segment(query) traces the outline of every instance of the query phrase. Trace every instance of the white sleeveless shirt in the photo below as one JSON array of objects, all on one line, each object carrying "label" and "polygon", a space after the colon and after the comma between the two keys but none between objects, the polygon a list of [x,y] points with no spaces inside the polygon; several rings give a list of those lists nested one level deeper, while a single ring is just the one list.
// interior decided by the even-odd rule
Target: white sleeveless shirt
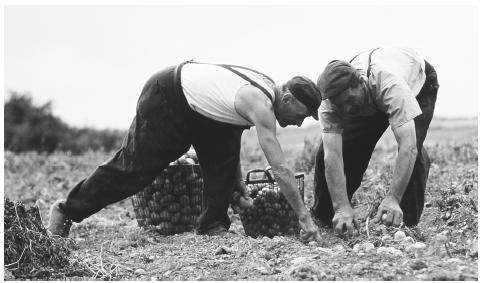
[{"label": "white sleeveless shirt", "polygon": [[[253,126],[253,123],[240,116],[235,109],[234,103],[237,93],[241,87],[250,83],[231,71],[220,66],[206,64],[186,63],[181,70],[181,85],[187,101],[191,109],[196,112],[214,120],[230,124],[242,126]],[[268,84],[262,75],[245,69],[232,67],[235,70],[243,74],[263,87],[270,93],[273,99],[275,99],[273,88],[273,84]]]}]

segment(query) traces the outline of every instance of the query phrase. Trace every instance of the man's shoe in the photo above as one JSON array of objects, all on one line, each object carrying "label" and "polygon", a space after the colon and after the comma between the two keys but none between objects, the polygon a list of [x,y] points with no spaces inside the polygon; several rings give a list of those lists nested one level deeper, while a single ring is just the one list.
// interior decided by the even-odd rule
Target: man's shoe
[{"label": "man's shoe", "polygon": [[68,237],[69,231],[72,224],[72,220],[68,219],[66,215],[61,208],[59,204],[65,203],[65,200],[58,200],[51,206],[50,211],[50,216],[48,225],[47,230],[51,233],[63,237]]},{"label": "man's shoe", "polygon": [[205,234],[211,236],[221,235],[227,233],[228,230],[222,225],[218,225],[206,231]]},{"label": "man's shoe", "polygon": [[224,234],[228,232],[227,228],[223,225],[220,224],[206,230],[203,230],[197,229],[196,232],[197,235],[207,235],[211,236],[220,235]]}]

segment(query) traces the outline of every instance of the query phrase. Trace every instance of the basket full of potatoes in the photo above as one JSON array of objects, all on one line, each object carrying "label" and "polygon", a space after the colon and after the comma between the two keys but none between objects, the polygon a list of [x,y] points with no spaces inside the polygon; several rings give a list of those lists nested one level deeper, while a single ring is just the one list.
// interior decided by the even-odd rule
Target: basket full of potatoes
[{"label": "basket full of potatoes", "polygon": [[141,227],[155,226],[156,230],[161,234],[166,235],[181,233],[193,230],[195,226],[197,217],[200,215],[203,209],[203,180],[198,160],[194,151],[190,150],[177,160],[173,162],[156,177],[152,183],[147,186],[141,191],[134,195],[131,199],[138,225]]},{"label": "basket full of potatoes", "polygon": [[[264,170],[260,169],[251,170],[247,173],[245,182],[249,196],[253,201],[253,205],[249,208],[245,209],[240,212],[240,216],[246,235],[256,238],[260,236],[266,236],[271,238],[278,235],[299,234],[300,230],[297,217],[294,211],[281,192],[271,172],[270,167]],[[295,178],[303,201],[304,189],[304,173],[296,173]],[[256,178],[252,177],[257,174]]]}]

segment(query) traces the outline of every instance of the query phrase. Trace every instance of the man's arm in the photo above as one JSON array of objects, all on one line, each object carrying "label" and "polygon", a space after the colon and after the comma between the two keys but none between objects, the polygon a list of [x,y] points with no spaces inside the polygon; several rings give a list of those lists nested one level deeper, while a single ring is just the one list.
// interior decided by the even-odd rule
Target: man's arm
[{"label": "man's arm", "polygon": [[344,173],[344,168],[342,146],[342,138],[341,134],[335,133],[323,133],[322,138],[324,150],[325,171],[325,175],[335,214],[332,222],[335,233],[340,235],[347,231],[347,235],[352,236],[354,232],[354,228],[359,226],[355,219],[353,210],[348,199],[346,184],[346,179]]},{"label": "man's arm", "polygon": [[398,154],[395,165],[391,187],[387,195],[394,197],[400,203],[411,176],[417,155],[417,147],[416,134],[414,120],[412,120],[401,126],[393,129],[394,134],[398,144]]},{"label": "man's arm", "polygon": [[258,125],[256,126],[259,143],[268,161],[271,166],[276,180],[282,192],[296,213],[299,219],[306,216],[307,212],[300,195],[294,175],[293,171],[287,166],[285,157],[275,134],[275,124],[273,124],[273,128],[268,122],[263,121],[259,121]]},{"label": "man's arm", "polygon": [[306,209],[299,192],[293,171],[288,166],[284,154],[276,137],[276,119],[273,111],[273,107],[269,100],[260,92],[255,88],[244,92],[237,95],[235,106],[238,113],[253,123],[256,127],[259,143],[270,165],[281,192],[292,207],[298,217],[302,229],[306,232],[304,240],[314,240],[319,238],[318,232],[315,227],[311,218]]},{"label": "man's arm", "polygon": [[239,162],[235,176],[234,188],[232,198],[232,207],[235,213],[239,213],[243,210],[253,206],[253,201],[250,197],[245,183],[243,179],[240,161]]},{"label": "man's arm", "polygon": [[403,220],[403,213],[399,205],[406,189],[412,173],[417,154],[416,134],[414,120],[410,120],[410,121],[400,126],[393,129],[394,134],[398,145],[398,155],[395,164],[391,186],[385,198],[380,205],[376,217],[377,221],[380,220],[384,221],[388,225],[399,226]]},{"label": "man's arm", "polygon": [[240,161],[239,161],[236,172],[235,176],[234,189],[234,190],[239,192],[241,196],[248,197],[245,183],[244,182],[242,174]]}]

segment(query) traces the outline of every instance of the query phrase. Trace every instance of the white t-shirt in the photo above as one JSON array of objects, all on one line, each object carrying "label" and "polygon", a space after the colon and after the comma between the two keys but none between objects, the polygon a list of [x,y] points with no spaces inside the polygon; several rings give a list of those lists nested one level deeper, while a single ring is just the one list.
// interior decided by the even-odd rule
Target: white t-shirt
[{"label": "white t-shirt", "polygon": [[[190,108],[194,111],[214,120],[230,124],[244,126],[253,126],[253,124],[239,115],[235,109],[234,103],[237,93],[241,87],[250,83],[231,71],[223,67],[214,65],[205,64],[187,63],[181,68],[181,82],[182,88]],[[273,88],[273,84],[260,74],[247,70],[239,68],[232,68],[243,74],[263,87],[270,93],[273,99],[275,99]]]}]

